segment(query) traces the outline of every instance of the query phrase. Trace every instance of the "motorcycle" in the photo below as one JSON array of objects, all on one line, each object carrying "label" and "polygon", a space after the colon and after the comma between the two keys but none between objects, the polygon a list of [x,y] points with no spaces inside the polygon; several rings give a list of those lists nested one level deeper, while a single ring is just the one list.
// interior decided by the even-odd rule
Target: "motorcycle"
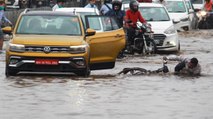
[{"label": "motorcycle", "polygon": [[163,67],[159,68],[155,70],[148,70],[144,68],[137,67],[129,68],[125,68],[117,74],[121,75],[119,74],[124,74],[131,73],[133,75],[137,75],[142,74],[142,75],[146,74],[150,75],[151,74],[164,73],[168,73],[169,71],[169,69],[167,65],[167,60],[163,60]]},{"label": "motorcycle", "polygon": [[198,19],[199,17],[198,24],[197,28],[200,29],[212,29],[213,27],[213,22],[212,24],[213,15],[212,17],[211,12],[206,12],[208,11],[200,10],[202,11],[198,11],[197,13]]},{"label": "motorcycle", "polygon": [[136,26],[138,27],[135,30],[135,32],[133,40],[128,39],[127,46],[127,50],[130,54],[134,54],[135,52],[139,54],[152,54],[156,53],[156,45],[153,38],[153,33],[151,29],[151,25],[149,24],[144,24],[140,22],[137,22]]}]

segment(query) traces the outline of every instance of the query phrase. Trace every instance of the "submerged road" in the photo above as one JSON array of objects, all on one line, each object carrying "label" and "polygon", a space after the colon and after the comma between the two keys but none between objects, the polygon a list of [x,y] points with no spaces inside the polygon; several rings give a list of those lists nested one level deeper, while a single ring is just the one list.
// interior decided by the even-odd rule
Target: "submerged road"
[{"label": "submerged road", "polygon": [[[5,53],[0,54],[0,108],[0,119],[82,119],[128,119],[132,118],[137,119],[213,119],[213,100],[213,95],[213,46],[213,31],[191,31],[189,32],[179,33],[181,44],[181,51],[177,54],[159,54],[148,56],[142,56],[138,55],[125,57],[124,59],[118,60],[114,69],[108,70],[92,71],[91,76],[87,78],[76,77],[72,75],[23,75],[12,77],[5,77]],[[197,77],[183,76],[176,76],[171,73],[154,75],[140,75],[132,76],[131,74],[123,75],[117,75],[117,73],[126,67],[140,67],[152,70],[156,69],[162,66],[162,57],[170,55],[182,55],[188,57],[197,57],[202,65],[202,76]],[[168,67],[172,73],[173,69],[177,62],[168,62]]]}]

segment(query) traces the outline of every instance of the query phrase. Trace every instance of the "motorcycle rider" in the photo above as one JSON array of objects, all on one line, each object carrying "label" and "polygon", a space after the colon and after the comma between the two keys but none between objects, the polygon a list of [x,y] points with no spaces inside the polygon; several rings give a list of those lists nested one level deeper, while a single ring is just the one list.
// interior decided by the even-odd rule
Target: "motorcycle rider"
[{"label": "motorcycle rider", "polygon": [[136,24],[139,20],[142,23],[147,23],[145,19],[142,16],[140,12],[139,10],[138,12],[138,8],[139,4],[138,1],[134,0],[129,3],[129,8],[131,8],[126,11],[125,21],[126,25],[125,24],[127,35],[128,44],[127,46],[130,46],[128,45],[134,43],[133,42],[133,41],[135,34]]},{"label": "motorcycle rider", "polygon": [[199,63],[198,64],[198,59],[194,57],[190,59],[191,58],[185,58],[181,56],[172,56],[168,57],[164,56],[163,59],[164,60],[178,61],[180,62],[176,65],[174,71],[175,69],[175,74],[183,73],[185,74],[194,75],[192,76],[196,75],[200,75],[201,73],[201,67]]},{"label": "motorcycle rider", "polygon": [[212,5],[213,5],[211,0],[205,0],[204,9],[205,11],[210,12],[212,11]]}]

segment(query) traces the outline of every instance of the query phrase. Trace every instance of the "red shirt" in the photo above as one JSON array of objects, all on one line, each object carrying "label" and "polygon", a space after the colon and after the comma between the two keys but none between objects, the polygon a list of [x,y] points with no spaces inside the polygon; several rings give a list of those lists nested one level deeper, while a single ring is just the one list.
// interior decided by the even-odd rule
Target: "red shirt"
[{"label": "red shirt", "polygon": [[204,6],[206,11],[212,11],[212,1],[210,0],[211,1],[207,3],[207,1]]},{"label": "red shirt", "polygon": [[135,12],[134,12],[129,9],[129,10],[126,11],[126,20],[131,20],[134,25],[136,25],[137,21],[140,21],[142,23],[146,23],[145,19],[144,19],[139,11]]}]

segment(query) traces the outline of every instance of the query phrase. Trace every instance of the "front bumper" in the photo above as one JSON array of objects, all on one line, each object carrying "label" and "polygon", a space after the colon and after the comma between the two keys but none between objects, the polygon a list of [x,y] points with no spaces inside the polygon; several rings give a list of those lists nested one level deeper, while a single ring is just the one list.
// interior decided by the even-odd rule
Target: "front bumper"
[{"label": "front bumper", "polygon": [[[72,72],[84,70],[88,65],[85,58],[83,57],[78,57],[60,58],[51,58],[29,57],[11,56],[10,56],[7,62],[7,65],[10,70],[15,70],[19,72],[23,71],[36,72]],[[37,58],[38,59],[44,61],[39,64],[36,63]],[[48,61],[57,61],[57,64],[54,64]]]},{"label": "front bumper", "polygon": [[158,51],[178,51],[179,49],[179,43],[178,36],[175,32],[175,34],[165,35],[167,34],[154,34],[154,38],[157,48]]}]

